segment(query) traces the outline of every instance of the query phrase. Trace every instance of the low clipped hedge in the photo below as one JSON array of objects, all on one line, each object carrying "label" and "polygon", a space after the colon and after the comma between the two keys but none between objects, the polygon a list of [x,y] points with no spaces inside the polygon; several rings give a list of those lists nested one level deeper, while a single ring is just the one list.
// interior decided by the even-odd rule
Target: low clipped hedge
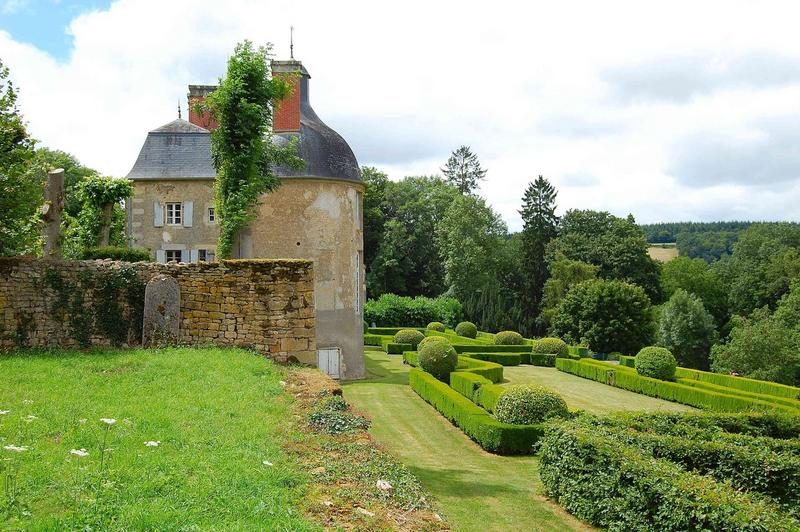
[{"label": "low clipped hedge", "polygon": [[795,519],[785,514],[775,505],[739,492],[729,485],[711,481],[705,476],[688,472],[666,460],[659,459],[598,433],[596,427],[586,426],[577,421],[548,425],[540,446],[540,474],[545,494],[554,499],[575,516],[594,525],[615,530],[728,530],[754,531],[796,530],[800,525]]},{"label": "low clipped hedge", "polygon": [[570,357],[579,358],[584,358],[590,356],[590,351],[588,347],[582,346],[568,346],[568,353]]},{"label": "low clipped hedge", "polygon": [[771,402],[769,396],[762,396],[764,399],[755,399],[727,393],[717,392],[673,382],[663,381],[638,375],[635,370],[622,366],[614,366],[590,359],[573,360],[569,359],[556,359],[556,367],[562,371],[631,391],[700,408],[731,412],[753,410],[780,410],[800,415],[797,409]]},{"label": "low clipped hedge", "polygon": [[530,454],[534,446],[544,431],[541,425],[512,425],[499,422],[483,409],[458,392],[428,373],[413,367],[409,372],[409,383],[414,391],[483,448],[490,452],[507,455]]},{"label": "low clipped hedge", "polygon": [[462,345],[454,344],[453,346],[459,354],[465,354],[485,352],[504,353],[520,353],[531,352],[531,345],[488,345],[483,344],[479,345]]},{"label": "low clipped hedge", "polygon": [[707,382],[690,379],[677,378],[676,382],[685,385],[720,393],[725,393],[732,394],[743,397],[758,400],[768,401],[773,403],[788,406],[800,410],[800,401],[788,398],[761,394],[743,391],[738,389],[734,389],[729,387],[712,384]]},{"label": "low clipped hedge", "polygon": [[394,342],[398,344],[411,344],[415,350],[418,345],[425,337],[423,333],[415,329],[403,329],[394,334]]},{"label": "low clipped hedge", "polygon": [[534,340],[532,346],[532,352],[544,354],[554,354],[560,358],[565,358],[569,356],[569,347],[564,341],[559,338],[548,338],[550,337]]},{"label": "low clipped hedge", "polygon": [[494,386],[491,381],[479,375],[470,372],[460,371],[450,373],[450,387],[465,397],[476,403],[475,394],[484,385]]},{"label": "low clipped hedge", "polygon": [[524,345],[524,339],[522,335],[514,331],[502,331],[497,333],[494,338],[494,343],[497,345]]},{"label": "low clipped hedge", "polygon": [[619,361],[620,365],[632,368],[636,369],[635,368],[635,357],[622,355],[621,357],[620,355]]},{"label": "low clipped hedge", "polygon": [[535,366],[555,367],[555,364],[557,356],[554,354],[530,353],[526,354],[528,359],[527,362],[528,363]]},{"label": "low clipped hedge", "polygon": [[721,482],[729,481],[736,490],[758,493],[772,497],[785,511],[800,518],[800,457],[790,452],[777,452],[766,446],[746,446],[721,439],[717,441],[697,441],[687,437],[629,430],[598,428],[605,436],[658,458],[667,459],[699,474],[708,475]]},{"label": "low clipped hedge", "polygon": [[368,333],[370,334],[386,336],[393,336],[402,330],[410,329],[414,329],[424,333],[424,329],[407,327],[372,327],[368,329]]},{"label": "low clipped hedge", "polygon": [[496,404],[502,394],[506,389],[506,387],[498,384],[484,384],[473,395],[474,402],[490,412],[494,412]]},{"label": "low clipped hedge", "polygon": [[455,329],[456,334],[467,338],[476,339],[478,331],[476,326],[474,323],[465,321],[458,323]]},{"label": "low clipped hedge", "polygon": [[475,359],[465,356],[459,355],[458,360],[457,372],[461,371],[470,372],[484,377],[494,383],[503,381],[503,366],[497,363]]},{"label": "low clipped hedge", "polygon": [[413,351],[413,344],[388,343],[386,346],[386,350],[387,354],[402,354],[406,351]]},{"label": "low clipped hedge", "polygon": [[474,359],[493,362],[505,366],[519,366],[522,362],[521,354],[522,355],[526,353],[500,353],[469,353],[469,357]]},{"label": "low clipped hedge", "polygon": [[403,362],[414,367],[419,367],[418,354],[416,351],[406,351],[402,353],[403,358]]},{"label": "low clipped hedge", "polygon": [[375,323],[382,327],[423,327],[428,323],[436,321],[452,325],[463,319],[463,313],[461,304],[457,299],[446,297],[429,298],[422,296],[413,297],[384,294],[378,298],[368,300],[364,306],[364,319],[370,323]]},{"label": "low clipped hedge", "polygon": [[676,370],[675,377],[685,379],[692,379],[721,386],[738,389],[743,391],[765,395],[771,395],[793,399],[800,400],[800,388],[766,381],[728,375],[678,367]]},{"label": "low clipped hedge", "polygon": [[635,368],[638,373],[643,376],[663,380],[673,380],[677,365],[676,359],[668,349],[662,347],[650,346],[641,349],[635,357]]},{"label": "low clipped hedge", "polygon": [[146,249],[121,247],[117,246],[106,246],[87,249],[83,252],[82,257],[85,260],[109,259],[127,262],[149,262],[153,261],[150,251]]},{"label": "low clipped hedge", "polygon": [[380,335],[366,334],[364,336],[364,344],[372,346],[382,346],[382,342],[383,338]]}]

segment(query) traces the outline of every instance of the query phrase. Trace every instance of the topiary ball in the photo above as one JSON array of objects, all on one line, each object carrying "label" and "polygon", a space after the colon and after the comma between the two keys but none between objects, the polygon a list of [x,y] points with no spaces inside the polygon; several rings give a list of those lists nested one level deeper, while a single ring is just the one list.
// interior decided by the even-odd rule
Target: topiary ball
[{"label": "topiary ball", "polygon": [[444,324],[440,322],[431,322],[427,325],[426,329],[435,331],[440,332],[445,332],[446,328]]},{"label": "topiary ball", "polygon": [[505,423],[516,424],[535,424],[554,417],[565,418],[569,416],[567,404],[560,395],[542,386],[530,385],[513,385],[501,394],[496,403],[494,413],[497,420]]},{"label": "topiary ball", "polygon": [[635,368],[638,374],[662,380],[673,380],[677,365],[676,359],[667,348],[651,346],[641,349],[635,358]]},{"label": "topiary ball", "polygon": [[513,331],[501,331],[495,335],[495,345],[523,345],[524,339],[521,334]]},{"label": "topiary ball", "polygon": [[418,344],[417,348],[417,352],[418,351],[425,345],[430,342],[435,341],[444,341],[448,343],[449,345],[449,341],[445,338],[440,336],[427,336]]},{"label": "topiary ball", "polygon": [[567,344],[562,339],[551,337],[546,337],[534,341],[533,343],[532,352],[544,354],[555,354],[557,358],[569,358],[569,349]]},{"label": "topiary ball", "polygon": [[465,321],[466,322],[461,322],[456,326],[455,331],[457,335],[462,336],[473,339],[477,337],[477,328],[474,323]]},{"label": "topiary ball", "polygon": [[415,329],[402,329],[394,335],[394,343],[401,344],[411,344],[412,348],[416,349],[418,345],[425,337],[421,332]]},{"label": "topiary ball", "polygon": [[418,354],[418,361],[421,368],[443,382],[449,382],[449,374],[456,369],[458,361],[458,356],[455,350],[445,338],[428,337],[426,342],[420,348]]}]

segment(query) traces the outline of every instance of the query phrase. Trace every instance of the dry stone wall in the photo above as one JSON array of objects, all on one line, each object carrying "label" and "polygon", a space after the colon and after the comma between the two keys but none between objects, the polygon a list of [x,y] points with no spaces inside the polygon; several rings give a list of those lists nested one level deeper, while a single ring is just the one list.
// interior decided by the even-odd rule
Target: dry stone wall
[{"label": "dry stone wall", "polygon": [[254,348],[279,361],[316,362],[316,346],[313,263],[305,260],[238,260],[193,264],[122,263],[113,261],[52,261],[30,258],[0,258],[0,348],[38,347],[132,346],[141,344],[145,286],[154,277],[164,275],[176,278],[180,288],[180,319],[178,343],[190,345],[208,344]]}]

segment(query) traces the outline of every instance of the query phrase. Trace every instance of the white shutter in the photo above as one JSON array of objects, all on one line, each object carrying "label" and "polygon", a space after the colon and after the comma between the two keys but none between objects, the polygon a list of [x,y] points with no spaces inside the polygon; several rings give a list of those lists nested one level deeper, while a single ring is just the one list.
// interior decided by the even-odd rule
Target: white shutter
[{"label": "white shutter", "polygon": [[193,263],[197,263],[198,261],[198,251],[197,249],[193,249],[190,253],[191,253],[191,262]]},{"label": "white shutter", "polygon": [[187,201],[183,203],[183,212],[184,218],[183,227],[192,227],[193,217],[193,201]]},{"label": "white shutter", "polygon": [[164,214],[163,205],[159,202],[154,202],[153,206],[154,208],[154,227],[164,227]]},{"label": "white shutter", "polygon": [[188,250],[179,250],[180,255],[180,259],[179,262],[188,262],[190,257],[189,254]]},{"label": "white shutter", "polygon": [[156,251],[156,261],[159,263],[165,263],[166,261],[165,250],[161,249],[157,250]]}]

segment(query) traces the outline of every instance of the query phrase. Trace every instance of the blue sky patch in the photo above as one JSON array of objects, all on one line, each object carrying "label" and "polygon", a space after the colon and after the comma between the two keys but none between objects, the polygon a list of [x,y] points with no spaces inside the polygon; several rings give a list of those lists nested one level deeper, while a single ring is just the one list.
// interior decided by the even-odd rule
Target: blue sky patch
[{"label": "blue sky patch", "polygon": [[62,62],[68,59],[73,47],[72,36],[67,33],[68,24],[76,17],[89,11],[108,8],[112,0],[80,0],[76,1],[60,0],[0,0],[0,29],[7,31],[16,41],[34,45]]}]

